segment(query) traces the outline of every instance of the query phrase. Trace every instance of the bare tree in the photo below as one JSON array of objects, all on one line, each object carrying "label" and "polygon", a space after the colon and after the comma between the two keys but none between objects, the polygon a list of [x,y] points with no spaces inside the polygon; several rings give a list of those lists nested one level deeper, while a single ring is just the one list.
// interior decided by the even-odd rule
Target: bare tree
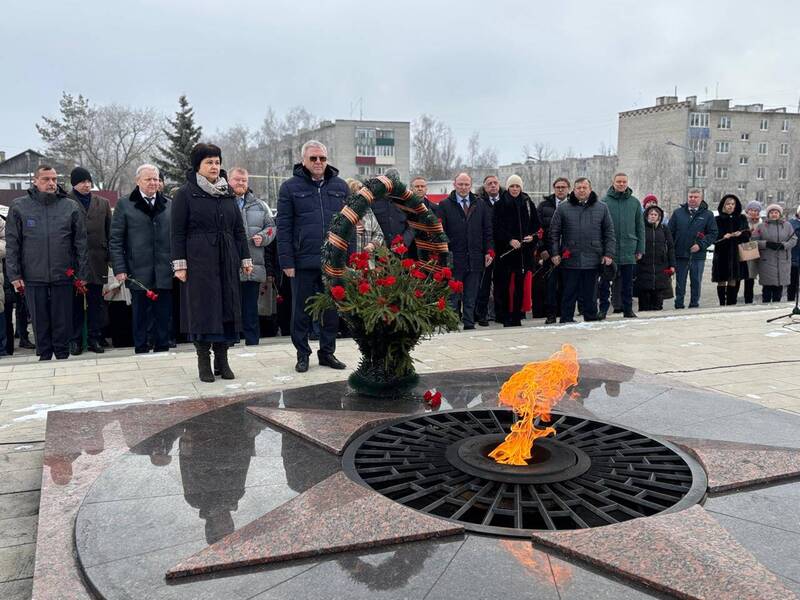
[{"label": "bare tree", "polygon": [[457,165],[462,162],[456,154],[456,142],[452,131],[449,126],[429,115],[422,114],[413,125],[412,144],[415,172],[429,179],[448,179],[453,176]]},{"label": "bare tree", "polygon": [[685,179],[682,166],[667,146],[651,141],[642,148],[639,154],[639,166],[634,171],[636,178],[639,194],[643,196],[650,193],[655,194],[659,199],[659,205],[668,213],[682,201],[685,190]]},{"label": "bare tree", "polygon": [[76,98],[64,92],[60,104],[60,117],[53,118],[43,117],[42,123],[36,125],[39,135],[48,146],[47,151],[50,156],[68,165],[81,165],[92,173],[95,185],[102,189],[125,191],[133,186],[133,172],[137,164],[148,160],[161,136],[162,117],[152,108],[133,108],[116,104],[101,106],[92,106],[87,99],[80,95]]}]

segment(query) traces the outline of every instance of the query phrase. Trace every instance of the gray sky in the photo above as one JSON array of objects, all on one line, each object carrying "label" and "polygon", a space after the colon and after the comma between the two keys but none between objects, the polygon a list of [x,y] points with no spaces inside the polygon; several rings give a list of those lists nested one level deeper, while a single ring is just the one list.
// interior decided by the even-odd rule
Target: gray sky
[{"label": "gray sky", "polygon": [[697,95],[699,99],[713,98],[718,84],[719,97],[797,109],[800,92],[800,52],[796,51],[800,4],[791,1],[741,2],[526,1],[394,2],[347,0],[334,1],[162,0],[41,0],[6,2],[0,24],[4,61],[0,99],[0,149],[10,154],[41,145],[34,125],[43,114],[56,115],[61,90],[85,94],[92,102],[152,106],[166,114],[176,111],[178,95],[186,92],[206,133],[238,123],[257,127],[270,105],[280,114],[298,104],[324,119],[351,118],[351,105],[363,96],[365,119],[411,120],[427,112],[451,125],[463,151],[470,133],[480,131],[482,144],[495,147],[502,163],[522,159],[522,145],[546,142],[559,152],[592,155],[603,143],[616,145],[617,112],[653,104],[657,95]]}]

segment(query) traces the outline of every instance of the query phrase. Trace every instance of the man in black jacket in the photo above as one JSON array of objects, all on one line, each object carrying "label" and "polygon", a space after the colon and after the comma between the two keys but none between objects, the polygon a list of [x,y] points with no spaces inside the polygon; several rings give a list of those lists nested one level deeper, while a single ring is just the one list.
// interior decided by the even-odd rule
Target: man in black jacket
[{"label": "man in black jacket", "polygon": [[[557,266],[550,269],[542,269],[533,285],[535,289],[540,281],[544,281],[546,288],[545,306],[546,324],[555,323],[560,311],[560,299],[562,289],[561,272]],[[543,229],[543,240],[549,240],[550,224],[557,208],[560,203],[567,200],[571,185],[569,180],[565,177],[557,177],[553,183],[554,193],[544,198],[539,205],[538,210],[540,223]],[[543,262],[549,260],[549,253],[546,249],[539,255]]]},{"label": "man in black jacket", "polygon": [[58,185],[56,170],[48,165],[40,165],[36,170],[33,187],[28,191],[28,195],[15,200],[9,212],[7,227],[7,271],[15,290],[24,295],[32,318],[37,352],[41,360],[50,360],[54,353],[57,359],[69,358],[69,343],[72,331],[73,282],[76,290],[82,288],[87,276],[87,244],[85,220],[78,206]]},{"label": "man in black jacket", "polygon": [[465,329],[474,329],[474,311],[483,271],[493,262],[493,244],[491,215],[485,203],[471,191],[472,183],[471,177],[466,173],[460,173],[454,180],[455,190],[439,204],[438,213],[449,242],[449,248],[453,261],[453,270],[454,278],[463,282],[464,286],[461,302],[456,294],[451,296],[451,303],[456,312],[462,304],[462,319]]},{"label": "man in black jacket", "polygon": [[[475,317],[479,325],[488,327],[490,318],[499,323],[504,323],[506,308],[492,298],[492,291],[494,276],[495,264],[491,263],[485,270],[482,276],[475,309]],[[481,200],[486,204],[492,220],[495,205],[499,202],[503,194],[503,190],[496,175],[487,175],[484,179],[480,195]]]},{"label": "man in black jacket", "polygon": [[73,304],[73,333],[70,345],[70,354],[79,355],[83,350],[83,333],[84,321],[87,326],[87,349],[95,353],[103,353],[102,340],[103,300],[102,289],[107,280],[110,260],[108,243],[110,236],[111,212],[109,201],[100,196],[91,193],[93,182],[89,171],[81,167],[76,167],[70,174],[72,189],[69,196],[78,203],[86,222],[88,264],[86,306],[80,301]]},{"label": "man in black jacket", "polygon": [[615,236],[612,219],[608,207],[597,199],[588,178],[581,177],[575,180],[575,187],[568,200],[559,204],[550,225],[551,260],[555,266],[562,265],[564,282],[561,316],[560,323],[573,322],[576,302],[580,296],[585,321],[598,321],[597,294],[597,281],[601,266],[611,267],[615,253]]},{"label": "man in black jacket", "polygon": [[[159,191],[159,171],[154,165],[144,164],[137,168],[136,175],[137,187],[126,197],[120,199],[115,208],[111,226],[110,251],[113,271],[117,280],[121,282],[129,280],[128,284],[131,294],[134,347],[137,354],[150,352],[147,332],[152,331],[154,353],[169,351],[170,323],[172,311],[173,274],[171,265],[170,208],[171,201]],[[155,293],[157,297],[147,296],[147,290]]]},{"label": "man in black jacket", "polygon": [[[280,186],[277,213],[277,237],[279,262],[284,274],[291,279],[292,300],[291,337],[297,352],[296,372],[308,371],[311,350],[308,339],[312,318],[306,311],[306,300],[324,288],[321,277],[321,248],[333,216],[340,211],[349,191],[346,182],[338,176],[338,170],[327,163],[327,148],[320,141],[312,140],[304,143],[301,150],[302,162],[294,166],[294,175]],[[334,356],[339,314],[334,309],[323,312],[320,335],[319,364],[336,369],[343,369],[347,366]]]}]

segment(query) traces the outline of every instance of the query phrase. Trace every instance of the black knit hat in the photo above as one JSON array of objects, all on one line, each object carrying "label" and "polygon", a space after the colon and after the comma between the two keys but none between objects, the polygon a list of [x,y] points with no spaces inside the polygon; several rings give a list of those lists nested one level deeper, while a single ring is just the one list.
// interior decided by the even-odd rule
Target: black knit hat
[{"label": "black knit hat", "polygon": [[75,167],[71,172],[70,176],[70,180],[72,187],[73,187],[82,182],[87,180],[93,183],[92,178],[90,172],[86,169],[82,167]]},{"label": "black knit hat", "polygon": [[205,158],[212,157],[217,157],[222,158],[221,149],[217,146],[213,144],[201,143],[197,143],[193,148],[190,155],[193,170],[198,171],[201,163]]}]

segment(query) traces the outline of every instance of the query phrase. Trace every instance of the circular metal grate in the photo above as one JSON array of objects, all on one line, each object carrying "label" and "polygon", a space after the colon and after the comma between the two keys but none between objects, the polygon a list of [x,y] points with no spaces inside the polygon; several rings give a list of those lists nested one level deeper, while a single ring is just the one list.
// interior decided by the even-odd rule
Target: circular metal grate
[{"label": "circular metal grate", "polygon": [[601,526],[683,509],[702,500],[708,483],[700,465],[678,448],[621,426],[569,415],[552,414],[557,434],[555,440],[547,440],[541,448],[561,464],[554,470],[549,460],[537,465],[536,445],[529,467],[492,466],[483,454],[510,429],[514,414],[505,408],[446,411],[401,418],[366,432],[349,445],[343,457],[343,468],[347,475],[399,503],[428,514],[460,523],[469,530],[506,536],[527,537],[533,529],[565,530]]}]

